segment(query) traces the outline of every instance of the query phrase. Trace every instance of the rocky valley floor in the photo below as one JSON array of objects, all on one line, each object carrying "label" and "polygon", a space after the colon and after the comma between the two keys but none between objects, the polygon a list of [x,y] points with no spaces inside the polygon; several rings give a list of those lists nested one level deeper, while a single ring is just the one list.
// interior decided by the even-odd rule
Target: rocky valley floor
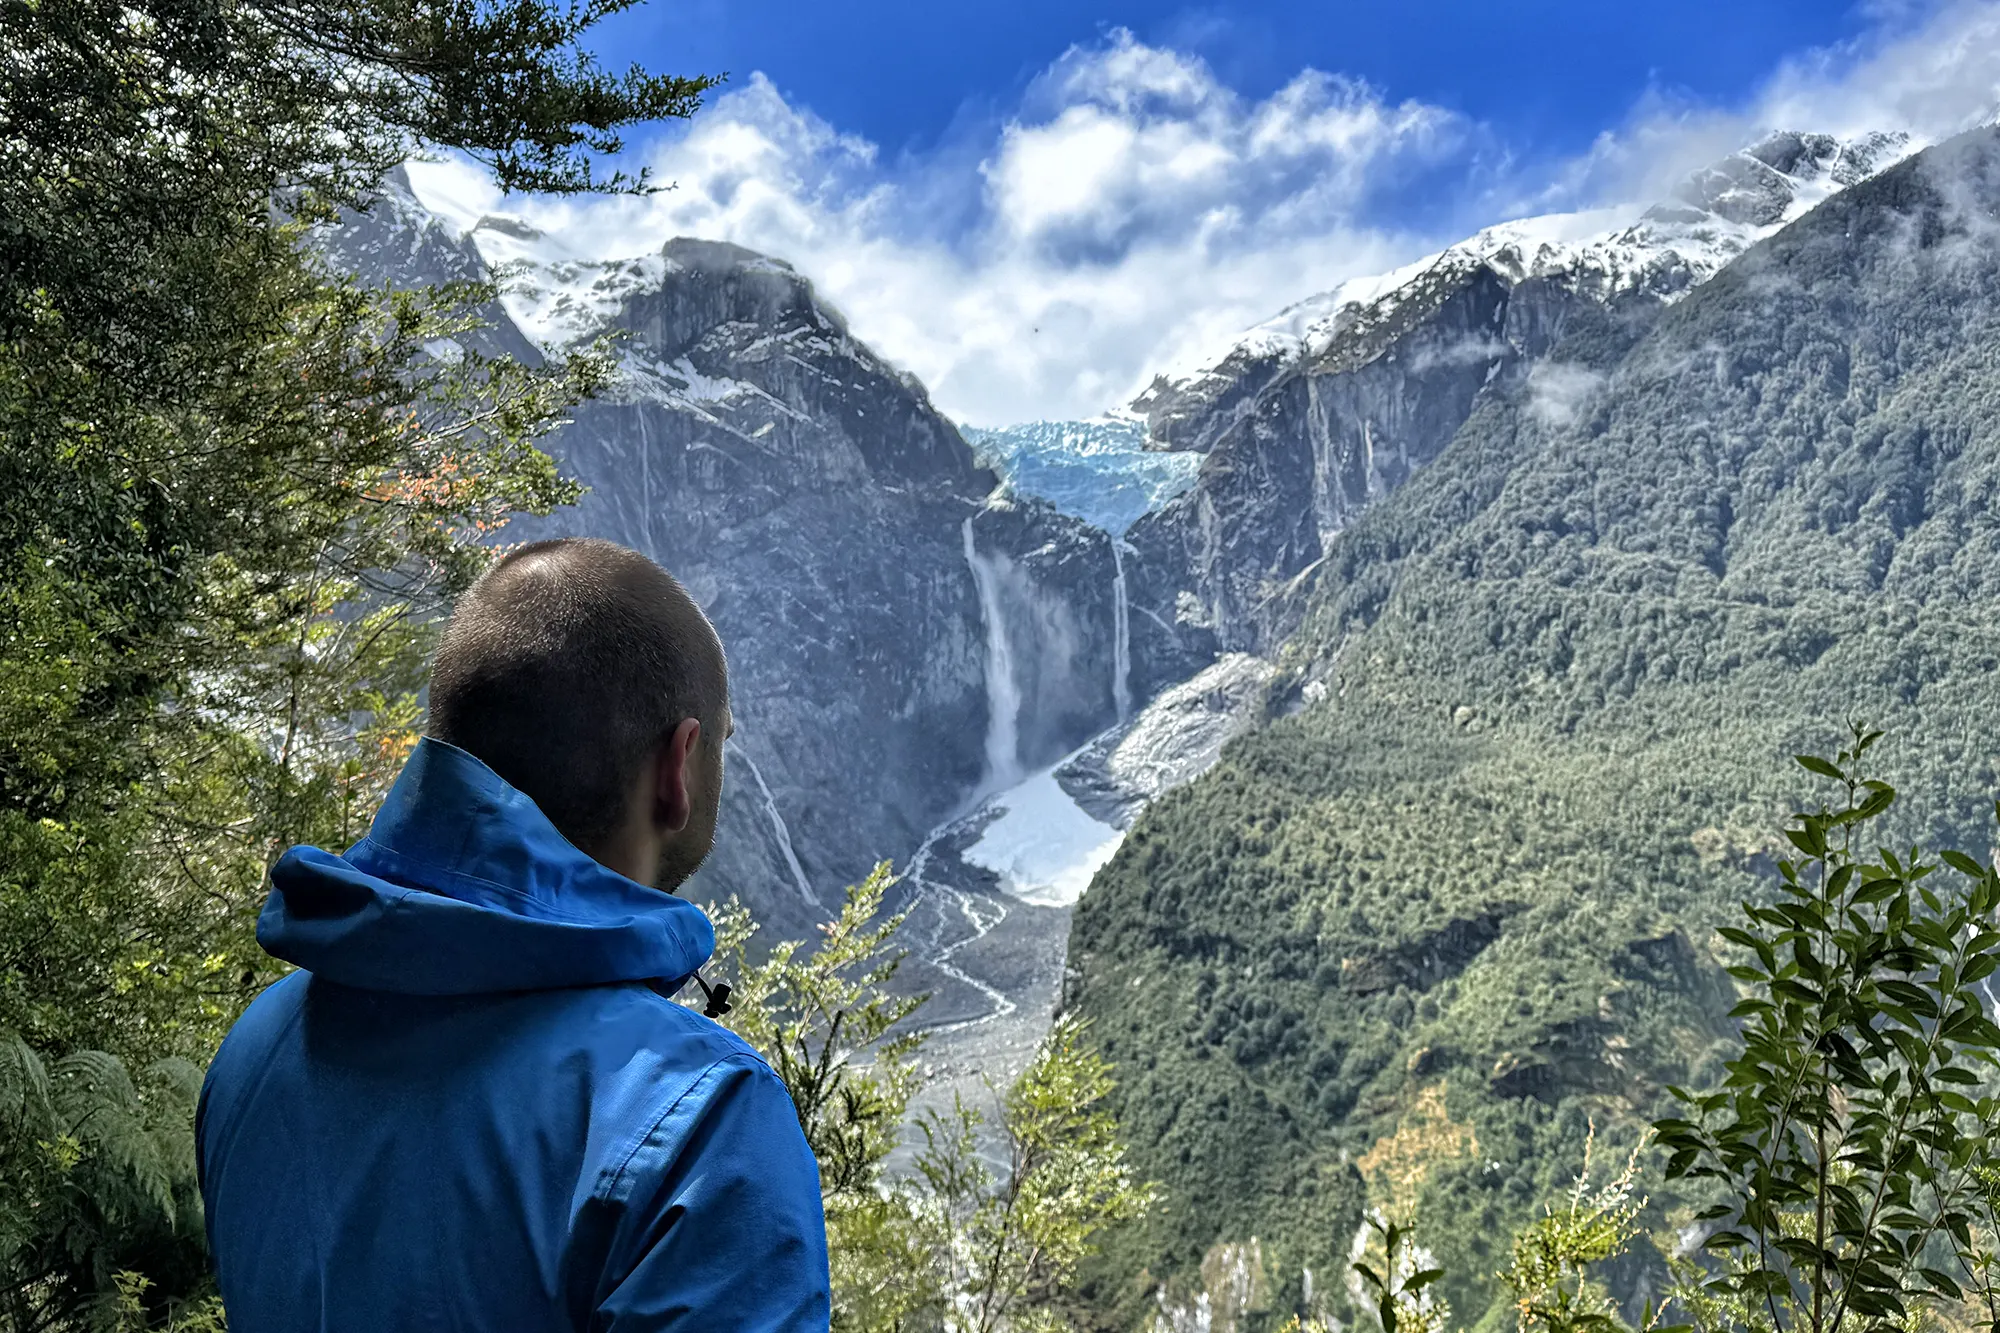
[{"label": "rocky valley floor", "polygon": [[899,1166],[908,1170],[924,1140],[916,1121],[928,1113],[949,1113],[958,1098],[988,1118],[987,1149],[1000,1166],[996,1121],[1005,1089],[1022,1073],[1058,1013],[1073,906],[1146,802],[1208,769],[1257,701],[1269,664],[1240,653],[1164,693],[1129,722],[1108,730],[1053,767],[1025,776],[940,826],[904,865],[897,908],[908,913],[901,937],[909,955],[898,977],[901,990],[929,996],[915,1021],[928,1035],[919,1060],[924,1080]]}]

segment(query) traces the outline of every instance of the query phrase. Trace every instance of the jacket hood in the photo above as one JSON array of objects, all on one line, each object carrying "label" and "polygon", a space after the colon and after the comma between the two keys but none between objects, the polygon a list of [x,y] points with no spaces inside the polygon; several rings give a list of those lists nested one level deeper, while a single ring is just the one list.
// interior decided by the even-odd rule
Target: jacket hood
[{"label": "jacket hood", "polygon": [[289,849],[272,870],[272,890],[259,919],[256,938],[265,951],[335,983],[365,989],[422,996],[539,990],[649,980],[680,984],[708,959],[715,945],[712,925],[699,907],[605,868],[569,843],[532,801],[467,752],[431,738],[422,738],[364,838],[339,856],[309,845]]}]

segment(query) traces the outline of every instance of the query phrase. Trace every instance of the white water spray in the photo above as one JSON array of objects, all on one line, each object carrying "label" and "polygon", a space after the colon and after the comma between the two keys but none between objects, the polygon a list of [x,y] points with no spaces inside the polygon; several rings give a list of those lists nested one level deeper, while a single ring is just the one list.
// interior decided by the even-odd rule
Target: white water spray
[{"label": "white water spray", "polygon": [[998,790],[1014,785],[1022,776],[1018,754],[1018,729],[1021,698],[1000,593],[1001,568],[994,559],[977,553],[971,517],[966,518],[962,528],[964,553],[978,593],[987,636],[986,688],[988,708],[988,724],[985,742],[988,790]]},{"label": "white water spray", "polygon": [[727,749],[738,757],[748,769],[761,794],[767,815],[771,822],[776,840],[793,877],[795,885],[804,900],[813,907],[821,905],[797,856],[786,824],[777,808],[774,796],[753,759],[732,740],[726,743]]},{"label": "white water spray", "polygon": [[1113,694],[1117,719],[1121,724],[1129,720],[1132,703],[1130,689],[1130,631],[1127,583],[1122,560],[1122,542],[1114,535],[1109,538],[1114,562],[1114,661]]}]

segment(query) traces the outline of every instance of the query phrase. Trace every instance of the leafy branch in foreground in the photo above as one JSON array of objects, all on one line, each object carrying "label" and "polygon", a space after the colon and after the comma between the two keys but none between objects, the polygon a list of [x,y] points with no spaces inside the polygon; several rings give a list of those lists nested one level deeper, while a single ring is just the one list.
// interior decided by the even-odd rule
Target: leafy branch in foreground
[{"label": "leafy branch in foreground", "polygon": [[1137,1180],[1127,1162],[1116,1119],[1104,1103],[1113,1088],[1110,1064],[1083,1043],[1088,1024],[1073,1017],[1060,1018],[1038,1046],[1029,1066],[1005,1095],[998,1124],[1006,1159],[999,1173],[980,1156],[981,1112],[958,1098],[950,1114],[932,1112],[919,1121],[926,1145],[916,1161],[922,1187],[915,1197],[917,1210],[933,1230],[950,1301],[944,1327],[952,1333],[1064,1328],[1059,1311],[1082,1260],[1095,1252],[1099,1235],[1106,1227],[1140,1218],[1159,1198],[1157,1187]]},{"label": "leafy branch in foreground", "polygon": [[1658,1123],[1669,1178],[1701,1183],[1722,1200],[1700,1214],[1714,1270],[1683,1269],[1681,1302],[1704,1333],[1726,1327],[1778,1333],[1897,1328],[1972,1300],[1995,1310],[1991,1182],[1997,1177],[1991,1135],[2000,1100],[1985,1094],[2000,1048],[2000,1030],[1987,1014],[1989,976],[2000,966],[2000,876],[1962,852],[1868,851],[1867,833],[1896,800],[1891,786],[1865,776],[1867,756],[1881,734],[1856,726],[1850,744],[1832,759],[1801,755],[1799,764],[1840,787],[1838,802],[1797,816],[1785,834],[1800,855],[1780,862],[1777,901],[1743,904],[1744,925],[1719,932],[1747,955],[1731,972],[1749,991],[1737,1008],[1745,1043],[1720,1090],[1702,1096],[1675,1090],[1688,1115]]},{"label": "leafy branch in foreground", "polygon": [[[923,1142],[910,1175],[891,1177],[888,1159],[904,1136],[923,1034],[906,1024],[924,999],[888,991],[904,954],[893,941],[905,917],[881,915],[893,878],[886,862],[848,891],[838,916],[820,926],[820,940],[778,942],[760,961],[750,947],[758,926],[737,900],[709,908],[732,989],[729,1025],[769,1061],[792,1093],[804,1132],[821,1165],[833,1283],[833,1327],[845,1333],[1021,1333],[1065,1327],[1061,1311],[1078,1271],[1105,1228],[1140,1216],[1157,1197],[1153,1187],[1134,1182],[1106,1098],[1112,1089],[1110,1064],[1084,1044],[1084,1024],[1060,1019],[1002,1100],[996,1122],[960,1100],[949,1113],[931,1111],[916,1121]],[[997,1142],[1005,1161],[987,1160]]]},{"label": "leafy branch in foreground", "polygon": [[1444,1270],[1431,1263],[1431,1255],[1417,1244],[1414,1228],[1373,1210],[1364,1217],[1363,1227],[1357,1235],[1351,1269],[1363,1299],[1360,1303],[1373,1315],[1381,1333],[1444,1333],[1451,1320],[1450,1306],[1429,1287],[1444,1276]]},{"label": "leafy branch in foreground", "polygon": [[1500,1276],[1515,1298],[1522,1333],[1621,1333],[1625,1328],[1615,1300],[1592,1269],[1623,1253],[1640,1231],[1637,1221],[1646,1201],[1634,1197],[1641,1155],[1650,1136],[1642,1136],[1619,1174],[1595,1190],[1590,1185],[1597,1133],[1594,1122],[1586,1139],[1584,1162],[1563,1208],[1547,1207],[1542,1217],[1515,1236],[1508,1268]]},{"label": "leafy branch in foreground", "polygon": [[[1515,1235],[1508,1267],[1496,1275],[1512,1294],[1520,1333],[1631,1333],[1607,1287],[1595,1269],[1621,1254],[1643,1232],[1638,1222],[1646,1201],[1633,1197],[1648,1136],[1641,1136],[1617,1176],[1593,1189],[1592,1176],[1597,1140],[1594,1122],[1586,1138],[1583,1164],[1562,1204],[1545,1206],[1543,1216]],[[1349,1254],[1350,1296],[1357,1309],[1383,1333],[1445,1333],[1452,1323],[1452,1308],[1434,1288],[1446,1272],[1417,1238],[1416,1228],[1375,1207],[1366,1212]],[[1281,1333],[1337,1333],[1341,1323],[1322,1312],[1292,1317]],[[1649,1316],[1643,1327],[1651,1333],[1656,1322]]]}]

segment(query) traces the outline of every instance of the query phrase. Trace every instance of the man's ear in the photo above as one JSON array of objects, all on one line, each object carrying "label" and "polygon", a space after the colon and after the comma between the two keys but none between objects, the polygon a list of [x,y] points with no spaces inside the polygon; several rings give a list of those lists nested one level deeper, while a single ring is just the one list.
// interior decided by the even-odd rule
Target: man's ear
[{"label": "man's ear", "polygon": [[693,808],[689,784],[691,762],[700,737],[701,727],[698,719],[688,718],[681,721],[656,749],[653,816],[656,826],[669,833],[678,833],[688,825]]}]

